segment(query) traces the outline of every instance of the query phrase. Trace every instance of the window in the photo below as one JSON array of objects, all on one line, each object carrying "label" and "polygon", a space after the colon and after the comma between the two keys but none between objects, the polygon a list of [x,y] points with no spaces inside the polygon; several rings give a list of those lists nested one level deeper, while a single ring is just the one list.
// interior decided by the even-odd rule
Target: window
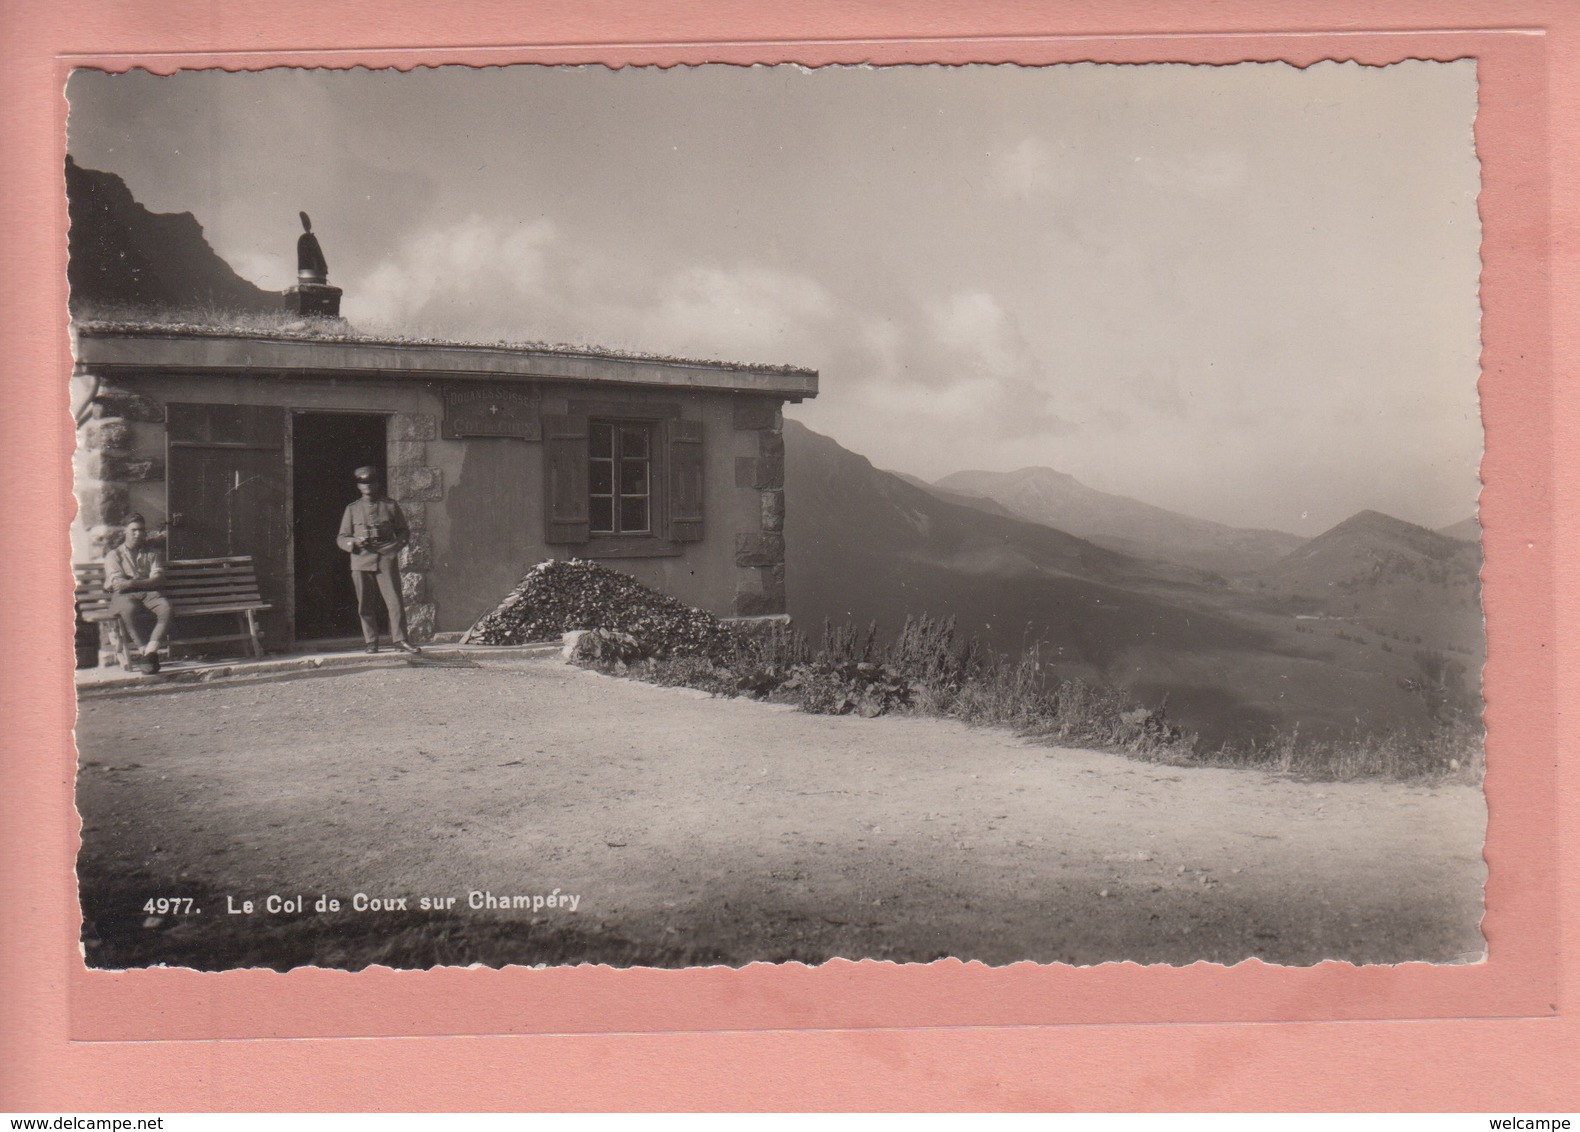
[{"label": "window", "polygon": [[596,422],[589,424],[589,528],[592,535],[652,535],[652,428],[646,423]]},{"label": "window", "polygon": [[543,416],[545,475],[545,542],[573,547],[580,556],[614,558],[681,554],[684,544],[703,539],[703,422],[682,418],[680,405],[572,400],[567,414]]}]

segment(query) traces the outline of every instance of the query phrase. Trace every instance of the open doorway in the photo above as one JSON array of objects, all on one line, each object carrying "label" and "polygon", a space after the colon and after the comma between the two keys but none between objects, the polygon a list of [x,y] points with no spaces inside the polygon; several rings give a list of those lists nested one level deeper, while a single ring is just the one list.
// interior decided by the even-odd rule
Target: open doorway
[{"label": "open doorway", "polygon": [[293,521],[295,581],[295,636],[298,641],[362,639],[347,557],[334,542],[345,506],[358,496],[352,474],[358,466],[371,465],[384,472],[386,459],[386,417],[370,414],[301,412],[293,415],[292,446],[293,468]]}]

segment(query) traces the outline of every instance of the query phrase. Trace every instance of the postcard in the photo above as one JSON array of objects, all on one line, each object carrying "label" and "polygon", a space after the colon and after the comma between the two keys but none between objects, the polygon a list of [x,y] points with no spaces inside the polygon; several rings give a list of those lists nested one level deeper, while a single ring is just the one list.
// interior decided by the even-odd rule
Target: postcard
[{"label": "postcard", "polygon": [[[630,1035],[685,1034],[747,1064],[749,1040],[905,1042],[913,1069],[946,1044],[1023,1026],[1038,1058],[1099,1023],[1107,1056],[1205,1024],[1297,1023],[1314,1049],[1354,1042],[1323,1023],[1552,1016],[1557,1005],[1557,790],[1546,723],[1556,691],[1532,645],[1551,627],[1551,478],[1544,137],[1518,109],[1544,79],[1541,36],[1498,30],[1338,36],[844,39],[503,49],[62,55],[54,186],[60,235],[41,286],[59,299],[47,412],[68,413],[36,617],[74,628],[74,699],[35,719],[61,764],[13,766],[74,833],[33,882],[57,898],[66,1032],[81,1049],[230,1038],[253,1059],[274,1038],[457,1038],[498,1043],[560,1033],[611,1051]],[[1156,1103],[1189,1103],[1190,1084],[1169,1076]]]}]

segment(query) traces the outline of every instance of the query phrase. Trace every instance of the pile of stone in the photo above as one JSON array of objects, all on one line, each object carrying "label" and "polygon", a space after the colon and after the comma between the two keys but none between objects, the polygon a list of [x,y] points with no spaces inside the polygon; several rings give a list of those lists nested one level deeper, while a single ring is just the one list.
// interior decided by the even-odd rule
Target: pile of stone
[{"label": "pile of stone", "polygon": [[483,616],[462,639],[473,643],[508,645],[560,639],[567,631],[600,629],[630,635],[646,656],[714,656],[728,652],[733,641],[731,630],[714,616],[651,590],[629,576],[583,560],[549,560],[533,567],[494,610]]}]

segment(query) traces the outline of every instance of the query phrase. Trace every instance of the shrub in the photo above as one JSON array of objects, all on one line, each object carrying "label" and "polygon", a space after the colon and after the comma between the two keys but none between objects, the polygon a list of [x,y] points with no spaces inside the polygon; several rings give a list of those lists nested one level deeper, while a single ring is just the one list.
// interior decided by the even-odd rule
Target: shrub
[{"label": "shrub", "polygon": [[694,688],[717,695],[733,696],[738,694],[737,678],[729,668],[717,666],[706,657],[679,656],[654,660],[635,674],[660,686]]},{"label": "shrub", "polygon": [[820,661],[794,667],[778,689],[793,694],[802,709],[810,713],[840,715],[854,712],[865,717],[874,717],[909,705],[912,697],[911,685],[905,676],[890,666],[863,661],[836,663]]},{"label": "shrub", "polygon": [[1433,727],[1383,732],[1362,732],[1326,739],[1303,737],[1298,725],[1286,732],[1274,733],[1261,741],[1233,747],[1226,746],[1201,757],[1204,765],[1253,768],[1331,782],[1376,779],[1399,781],[1440,780],[1479,784],[1485,772],[1484,733],[1480,726],[1458,721]]}]

